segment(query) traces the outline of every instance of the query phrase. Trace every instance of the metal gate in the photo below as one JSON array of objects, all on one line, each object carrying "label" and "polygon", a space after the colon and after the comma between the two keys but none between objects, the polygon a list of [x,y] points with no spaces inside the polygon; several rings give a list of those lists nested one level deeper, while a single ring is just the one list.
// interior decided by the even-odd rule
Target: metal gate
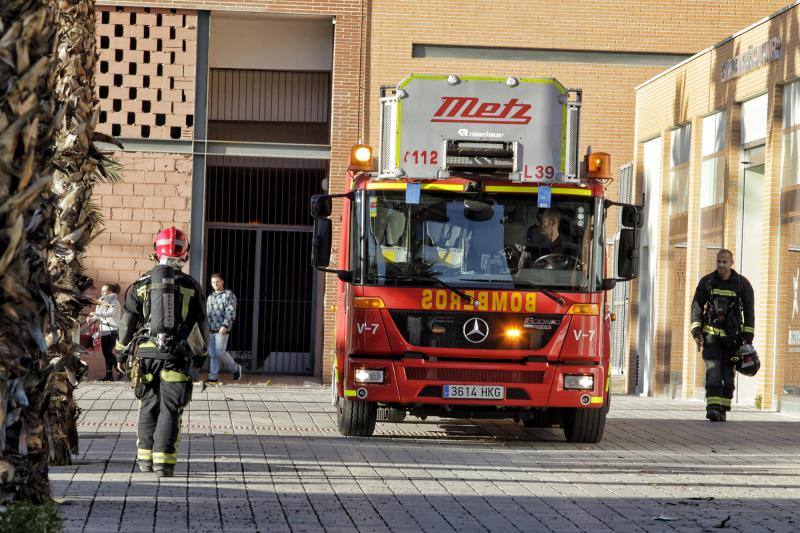
[{"label": "metal gate", "polygon": [[238,300],[237,319],[231,332],[228,350],[251,371],[311,375],[314,371],[314,341],[316,334],[317,277],[310,263],[312,224],[308,208],[310,195],[322,192],[322,181],[327,174],[327,161],[229,157],[214,157],[209,160],[206,194],[205,287],[210,290],[209,276],[216,271],[222,275],[226,286],[234,291]]},{"label": "metal gate", "polygon": [[[629,283],[617,283],[612,292],[612,311],[616,316],[616,321],[612,322],[611,339],[611,375],[620,376],[624,374],[626,361],[626,354],[628,350],[628,317],[630,293]],[[624,203],[630,203],[632,197],[633,163],[629,163],[620,168],[619,177],[618,201]],[[616,261],[619,240],[618,235],[614,241],[614,261]],[[621,209],[619,215],[617,227],[621,227]]]}]

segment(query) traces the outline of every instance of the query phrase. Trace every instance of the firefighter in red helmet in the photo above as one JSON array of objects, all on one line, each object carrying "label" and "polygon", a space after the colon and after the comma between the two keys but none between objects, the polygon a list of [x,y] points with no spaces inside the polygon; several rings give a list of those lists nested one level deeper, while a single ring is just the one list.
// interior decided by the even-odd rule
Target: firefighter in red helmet
[{"label": "firefighter in red helmet", "polygon": [[201,367],[206,355],[208,332],[203,291],[198,282],[181,270],[186,260],[189,248],[188,237],[181,231],[173,226],[160,231],[155,239],[154,246],[158,264],[132,284],[125,299],[118,344],[118,370],[129,372],[135,395],[140,401],[137,447],[137,459],[140,470],[146,472],[154,471],[161,477],[173,477],[177,456],[177,443],[180,431],[181,414],[191,398],[193,383],[190,373],[190,366]]}]

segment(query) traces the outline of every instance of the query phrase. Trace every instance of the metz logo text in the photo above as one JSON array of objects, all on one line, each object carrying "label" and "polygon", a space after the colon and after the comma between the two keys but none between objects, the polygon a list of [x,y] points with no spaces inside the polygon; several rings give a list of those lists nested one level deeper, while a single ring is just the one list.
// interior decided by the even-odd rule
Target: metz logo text
[{"label": "metz logo text", "polygon": [[477,123],[490,124],[509,124],[524,125],[529,124],[533,117],[530,113],[532,105],[519,102],[515,97],[505,103],[491,102],[480,102],[479,98],[473,97],[446,96],[442,98],[442,103],[433,116],[431,122]]}]

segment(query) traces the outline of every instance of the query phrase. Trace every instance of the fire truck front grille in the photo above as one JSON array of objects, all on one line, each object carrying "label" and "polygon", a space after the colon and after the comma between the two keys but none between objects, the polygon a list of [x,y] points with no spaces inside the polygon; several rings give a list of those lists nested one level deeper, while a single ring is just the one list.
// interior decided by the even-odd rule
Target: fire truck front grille
[{"label": "fire truck front grille", "polygon": [[[551,340],[564,318],[560,315],[532,315],[497,313],[471,313],[457,312],[448,314],[412,310],[392,310],[390,314],[403,338],[411,345],[422,347],[471,349],[476,350],[541,350]],[[519,336],[515,338],[509,336],[505,333],[512,328],[518,330]]]},{"label": "fire truck front grille", "polygon": [[473,369],[427,368],[412,367],[405,369],[406,379],[411,380],[440,381],[451,383],[509,383],[542,384],[544,379],[544,371]]}]

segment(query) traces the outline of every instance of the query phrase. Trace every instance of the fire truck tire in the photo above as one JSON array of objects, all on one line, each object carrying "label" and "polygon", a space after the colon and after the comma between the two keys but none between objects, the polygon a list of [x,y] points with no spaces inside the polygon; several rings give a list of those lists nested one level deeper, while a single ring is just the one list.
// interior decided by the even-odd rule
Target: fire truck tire
[{"label": "fire truck tire", "polygon": [[373,402],[357,401],[349,400],[345,398],[340,398],[337,407],[337,422],[340,433],[345,436],[349,436],[368,437],[373,435],[375,429],[377,417],[377,403]]},{"label": "fire truck tire", "polygon": [[562,425],[567,441],[574,443],[596,443],[602,440],[606,421],[606,416],[607,412],[605,406],[590,409],[584,408],[578,408],[564,409],[562,413]]}]

